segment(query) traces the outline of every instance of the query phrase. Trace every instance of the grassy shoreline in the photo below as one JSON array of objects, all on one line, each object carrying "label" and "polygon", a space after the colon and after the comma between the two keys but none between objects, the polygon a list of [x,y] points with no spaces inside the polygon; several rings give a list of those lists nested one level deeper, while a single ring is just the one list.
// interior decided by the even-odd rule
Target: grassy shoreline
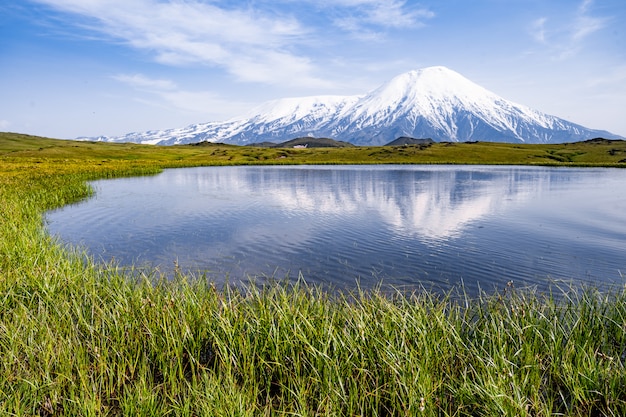
[{"label": "grassy shoreline", "polygon": [[626,289],[620,287],[609,293],[588,289],[566,289],[556,297],[510,288],[474,299],[425,293],[387,294],[375,291],[333,295],[302,283],[261,288],[219,289],[190,277],[155,282],[91,263],[82,252],[67,250],[44,232],[41,215],[47,210],[90,196],[87,180],[119,176],[154,174],[165,168],[202,165],[276,163],[488,163],[487,156],[472,156],[475,149],[492,152],[492,163],[514,163],[515,158],[542,164],[573,166],[623,166],[626,149],[621,142],[522,147],[482,144],[452,145],[454,152],[443,158],[444,145],[421,150],[404,147],[389,150],[365,148],[351,154],[344,150],[261,150],[219,145],[169,148],[68,142],[0,133],[0,414],[32,416],[107,415],[255,416],[262,415],[427,415],[472,416],[476,415],[575,416],[626,415]]}]

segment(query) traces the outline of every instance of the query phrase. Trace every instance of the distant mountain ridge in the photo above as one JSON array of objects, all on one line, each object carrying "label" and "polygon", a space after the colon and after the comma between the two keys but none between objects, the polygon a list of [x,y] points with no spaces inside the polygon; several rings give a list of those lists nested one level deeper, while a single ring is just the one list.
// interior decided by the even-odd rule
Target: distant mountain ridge
[{"label": "distant mountain ridge", "polygon": [[222,122],[200,123],[181,128],[134,133],[116,137],[82,138],[92,140],[144,143],[164,145],[184,144],[205,141],[243,145],[266,142],[283,142],[296,137],[323,137],[359,145],[383,145],[400,137],[431,138],[435,141],[484,141],[522,143],[559,143],[579,141],[597,137],[612,139],[623,139],[619,136],[603,130],[594,130],[504,99],[467,79],[458,73],[447,68],[438,66],[408,72],[400,75],[367,94],[356,96],[319,96],[273,100],[262,104],[241,117]]}]

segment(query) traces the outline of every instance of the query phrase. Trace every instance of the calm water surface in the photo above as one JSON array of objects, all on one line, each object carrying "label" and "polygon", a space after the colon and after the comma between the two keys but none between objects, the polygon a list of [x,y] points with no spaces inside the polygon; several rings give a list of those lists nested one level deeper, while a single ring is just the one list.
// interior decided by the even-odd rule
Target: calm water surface
[{"label": "calm water surface", "polygon": [[447,289],[462,282],[471,290],[502,288],[511,280],[516,286],[539,285],[562,280],[597,284],[626,284],[626,169],[579,169],[530,167],[431,166],[294,166],[286,167],[211,167],[168,170],[158,176],[94,181],[95,197],[47,214],[48,230],[68,243],[84,246],[96,259],[143,267],[156,267],[162,272],[171,273],[176,262],[182,270],[204,273],[219,284],[227,280],[233,284],[256,276],[257,281],[303,276],[309,283],[329,284],[338,288],[353,288],[358,281],[365,288],[381,283],[402,286]]}]

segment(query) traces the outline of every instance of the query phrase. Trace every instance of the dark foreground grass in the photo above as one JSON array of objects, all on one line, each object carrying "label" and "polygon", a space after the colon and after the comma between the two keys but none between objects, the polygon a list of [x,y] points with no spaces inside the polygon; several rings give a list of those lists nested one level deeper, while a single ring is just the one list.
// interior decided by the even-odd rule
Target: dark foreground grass
[{"label": "dark foreground grass", "polygon": [[44,232],[41,215],[45,210],[80,199],[91,193],[84,180],[110,176],[150,174],[165,166],[185,165],[185,159],[166,155],[123,158],[110,154],[78,156],[66,153],[56,157],[11,154],[0,161],[0,415],[35,416],[113,415],[230,416],[288,415],[315,416],[411,416],[415,415],[484,416],[617,416],[626,415],[626,289],[617,288],[610,292],[576,288],[557,290],[556,296],[509,288],[473,299],[457,294],[360,292],[337,294],[299,283],[245,288],[216,288],[199,278],[180,276],[171,281],[95,265],[81,252],[66,249]]}]

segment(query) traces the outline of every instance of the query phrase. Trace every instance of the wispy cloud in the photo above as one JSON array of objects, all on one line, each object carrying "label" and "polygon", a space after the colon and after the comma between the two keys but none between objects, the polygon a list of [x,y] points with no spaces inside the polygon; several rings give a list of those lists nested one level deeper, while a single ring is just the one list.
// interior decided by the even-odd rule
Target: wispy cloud
[{"label": "wispy cloud", "polygon": [[560,20],[560,16],[552,18],[544,17],[537,18],[531,23],[529,33],[536,42],[540,43],[549,48],[554,59],[563,60],[571,57],[577,54],[583,46],[583,43],[590,35],[603,29],[607,26],[609,19],[605,17],[594,16],[592,8],[594,0],[583,0],[569,15],[565,14],[566,20],[564,21]]},{"label": "wispy cloud", "polygon": [[131,86],[132,87],[138,89],[144,89],[150,91],[158,90],[159,91],[164,91],[177,89],[177,85],[170,80],[158,79],[152,79],[140,74],[119,74],[112,77],[116,80]]},{"label": "wispy cloud", "polygon": [[584,0],[580,6],[579,6],[577,14],[571,29],[571,39],[576,42],[582,40],[595,32],[604,28],[608,20],[607,18],[592,16],[590,10],[593,4],[594,0]]},{"label": "wispy cloud", "polygon": [[594,87],[601,86],[608,87],[614,90],[616,86],[619,86],[622,90],[626,90],[626,65],[622,65],[617,67],[613,68],[606,73],[593,79],[588,82],[588,87]]},{"label": "wispy cloud", "polygon": [[0,120],[0,130],[4,130],[8,129],[11,124],[9,121],[5,120]]},{"label": "wispy cloud", "polygon": [[[198,0],[175,1],[143,0],[34,0],[56,10],[82,16],[81,27],[106,35],[110,40],[120,41],[154,56],[155,60],[166,65],[202,65],[222,67],[242,81],[252,81],[268,83],[307,84],[324,82],[314,77],[315,67],[308,59],[293,52],[293,46],[305,41],[305,36],[308,32],[294,17],[256,10],[252,8],[220,8],[213,2],[209,3]],[[242,61],[253,63],[256,71],[245,70],[240,67]],[[281,71],[276,71],[279,60]]]},{"label": "wispy cloud", "polygon": [[139,92],[144,94],[140,97],[136,97],[135,100],[142,103],[160,107],[164,107],[164,103],[169,107],[200,114],[226,117],[246,110],[252,106],[250,103],[243,103],[224,98],[212,92],[199,90],[190,91],[182,89],[173,81],[164,79],[156,79],[150,78],[142,74],[119,74],[112,77],[114,79],[129,86]]},{"label": "wispy cloud", "polygon": [[531,35],[537,42],[544,43],[546,42],[546,23],[548,19],[545,17],[541,17],[532,22],[531,27]]},{"label": "wispy cloud", "polygon": [[390,28],[395,28],[420,27],[424,26],[426,21],[435,17],[435,13],[427,8],[407,4],[405,0],[335,0],[323,3],[339,9],[339,16],[333,21],[337,26],[347,31],[357,34],[361,33],[365,34],[380,33],[375,31],[386,30]]},{"label": "wispy cloud", "polygon": [[403,28],[408,27],[425,25],[425,21],[433,18],[436,14],[428,9],[422,8],[408,7],[404,1],[388,0],[384,1],[379,1],[375,2],[374,6],[367,14],[367,21],[373,24],[382,26]]},{"label": "wispy cloud", "polygon": [[319,75],[324,69],[317,56],[308,55],[322,43],[328,47],[333,41],[326,36],[327,27],[333,24],[356,40],[379,40],[391,29],[420,27],[435,16],[433,11],[406,0],[302,0],[316,10],[315,24],[305,24],[309,19],[300,8],[294,7],[291,0],[273,0],[286,7],[278,7],[265,0],[238,2],[189,0],[29,0],[49,7],[56,11],[54,19],[65,19],[62,26],[83,29],[78,33],[86,38],[125,44],[144,53],[158,63],[169,66],[204,66],[223,69],[239,81],[278,84],[291,87],[328,88],[334,86]]}]

